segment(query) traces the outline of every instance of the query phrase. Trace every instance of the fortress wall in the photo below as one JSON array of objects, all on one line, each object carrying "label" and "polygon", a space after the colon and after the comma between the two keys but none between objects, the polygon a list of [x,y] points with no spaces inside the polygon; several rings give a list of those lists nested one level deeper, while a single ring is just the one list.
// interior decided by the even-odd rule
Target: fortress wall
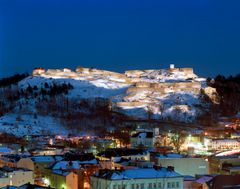
[{"label": "fortress wall", "polygon": [[127,70],[129,71],[125,71],[125,75],[128,77],[139,77],[143,74],[146,73],[142,70]]},{"label": "fortress wall", "polygon": [[149,87],[148,88],[151,86],[151,83],[147,82],[138,82],[137,84],[136,82],[136,87],[143,88]]},{"label": "fortress wall", "polygon": [[151,83],[150,87],[156,89],[166,88],[170,88],[174,90],[179,89],[191,88],[195,88],[200,89],[201,87],[201,86],[200,82],[180,82],[176,83]]},{"label": "fortress wall", "polygon": [[46,72],[46,74],[51,75],[51,74],[55,74],[63,72],[63,70],[59,69],[48,69]]},{"label": "fortress wall", "polygon": [[170,72],[183,72],[189,74],[193,74],[194,72],[193,73],[193,68],[171,68],[167,70]]},{"label": "fortress wall", "polygon": [[182,71],[189,74],[193,74],[194,72],[193,73],[193,68],[180,68],[180,71]]},{"label": "fortress wall", "polygon": [[170,72],[170,73],[175,72],[180,72],[180,69],[178,68],[170,68],[166,70]]},{"label": "fortress wall", "polygon": [[85,73],[89,74],[89,72],[90,68],[78,67],[77,67],[75,71],[78,73],[84,73],[87,74]]},{"label": "fortress wall", "polygon": [[135,94],[141,92],[154,92],[154,89],[152,88],[147,87],[143,88],[144,87],[139,88],[135,87],[130,87],[132,88],[128,88],[126,93],[128,94],[135,93]]},{"label": "fortress wall", "polygon": [[34,69],[32,72],[32,74],[33,76],[38,75],[44,74],[46,71],[45,69]]},{"label": "fortress wall", "polygon": [[[141,83],[135,87],[132,87],[127,90],[127,94],[131,94],[131,93],[135,94],[141,92],[147,91],[148,92],[158,92],[162,94],[166,94],[170,92],[176,92],[187,91],[191,91],[195,93],[199,93],[201,88],[201,84],[198,82],[181,82],[177,83],[151,83],[149,87],[148,84],[150,83]],[[138,87],[139,86],[141,87]]]},{"label": "fortress wall", "polygon": [[133,107],[140,106],[144,106],[148,103],[144,102],[118,102],[115,104],[119,107],[130,107],[128,106]]},{"label": "fortress wall", "polygon": [[129,81],[133,84],[137,84],[137,83],[142,81],[141,78],[135,78],[137,77],[133,78],[127,77]]}]

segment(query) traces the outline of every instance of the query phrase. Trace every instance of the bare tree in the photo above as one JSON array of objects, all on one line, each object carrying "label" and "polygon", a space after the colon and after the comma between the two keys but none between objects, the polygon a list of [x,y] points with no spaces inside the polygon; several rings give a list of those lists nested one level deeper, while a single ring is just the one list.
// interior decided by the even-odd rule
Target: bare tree
[{"label": "bare tree", "polygon": [[186,133],[182,131],[176,131],[172,133],[170,133],[169,137],[170,141],[169,141],[171,146],[172,144],[174,148],[175,148],[176,152],[180,152],[180,149],[183,144],[185,141],[186,137]]}]

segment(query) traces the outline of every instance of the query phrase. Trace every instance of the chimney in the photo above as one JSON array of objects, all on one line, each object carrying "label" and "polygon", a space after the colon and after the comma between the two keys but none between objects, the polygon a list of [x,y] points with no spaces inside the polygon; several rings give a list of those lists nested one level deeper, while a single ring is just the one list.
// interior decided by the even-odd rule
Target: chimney
[{"label": "chimney", "polygon": [[172,166],[168,166],[167,169],[167,171],[172,172],[174,171],[174,167]]},{"label": "chimney", "polygon": [[153,168],[156,170],[161,170],[162,168],[162,166],[160,165],[153,165]]}]

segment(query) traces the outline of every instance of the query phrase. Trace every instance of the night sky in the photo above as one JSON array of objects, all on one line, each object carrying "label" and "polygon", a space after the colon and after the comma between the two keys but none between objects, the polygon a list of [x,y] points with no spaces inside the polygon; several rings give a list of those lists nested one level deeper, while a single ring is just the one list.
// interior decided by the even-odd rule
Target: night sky
[{"label": "night sky", "polygon": [[17,73],[30,72],[34,67],[55,68],[67,67],[74,68],[78,66],[92,67],[122,72],[127,69],[137,69],[166,68],[170,63],[174,63],[177,67],[193,67],[196,73],[204,77],[220,74],[228,75],[240,73],[240,0],[124,0],[26,0],[0,0],[0,77],[5,77]]}]

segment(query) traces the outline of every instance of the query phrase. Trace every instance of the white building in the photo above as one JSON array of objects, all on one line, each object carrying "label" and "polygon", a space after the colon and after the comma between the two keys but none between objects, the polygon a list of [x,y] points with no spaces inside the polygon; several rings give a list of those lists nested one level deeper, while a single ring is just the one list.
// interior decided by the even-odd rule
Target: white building
[{"label": "white building", "polygon": [[157,188],[161,189],[165,189],[169,188],[174,189],[183,189],[183,176],[182,176],[174,171],[172,167],[166,168],[161,167],[163,168],[156,169],[152,168],[142,169],[134,169],[118,171],[116,170],[100,170],[99,173],[91,177],[91,189],[157,189]]},{"label": "white building", "polygon": [[147,148],[153,148],[154,146],[155,140],[155,136],[154,138],[153,132],[143,131],[144,132],[139,132],[135,134],[132,135],[130,139],[131,147],[133,148],[137,148],[141,146]]},{"label": "white building", "polygon": [[209,165],[208,161],[203,158],[199,158],[185,157],[179,154],[167,154],[165,155],[157,155],[156,158],[157,165],[159,165],[165,167],[169,166],[173,166],[175,170],[179,173],[183,175],[195,176],[196,175],[202,175],[209,174]]},{"label": "white building", "polygon": [[204,142],[205,142],[205,146],[210,150],[230,150],[239,149],[240,147],[240,142],[236,139],[210,139],[206,138]]}]

